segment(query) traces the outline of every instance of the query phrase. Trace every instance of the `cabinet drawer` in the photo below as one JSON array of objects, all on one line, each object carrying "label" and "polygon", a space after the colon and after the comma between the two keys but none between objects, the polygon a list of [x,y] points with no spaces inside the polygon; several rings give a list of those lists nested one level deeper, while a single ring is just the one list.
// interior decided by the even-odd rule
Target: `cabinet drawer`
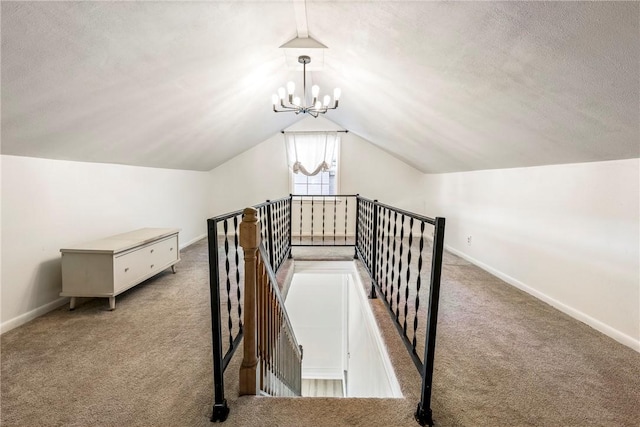
[{"label": "cabinet drawer", "polygon": [[122,255],[116,256],[114,260],[114,288],[116,293],[121,290],[138,281],[150,272],[149,263],[149,256],[145,251],[135,250]]},{"label": "cabinet drawer", "polygon": [[173,262],[177,261],[179,257],[178,252],[178,241],[177,236],[172,236],[172,237],[162,240],[151,245],[146,248],[150,256],[149,258],[155,269],[161,268]]}]

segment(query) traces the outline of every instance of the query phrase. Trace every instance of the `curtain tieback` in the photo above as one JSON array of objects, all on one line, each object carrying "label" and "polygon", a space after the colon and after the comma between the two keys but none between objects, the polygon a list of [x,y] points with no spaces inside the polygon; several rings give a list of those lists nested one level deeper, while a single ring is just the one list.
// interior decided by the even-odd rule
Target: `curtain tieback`
[{"label": "curtain tieback", "polygon": [[324,171],[322,172],[329,170],[330,166],[326,161],[323,161],[314,171],[310,172],[299,162],[301,161],[296,161],[293,166],[293,172],[297,174],[297,173],[301,172],[303,174],[307,176],[312,176],[317,175],[319,172]]}]

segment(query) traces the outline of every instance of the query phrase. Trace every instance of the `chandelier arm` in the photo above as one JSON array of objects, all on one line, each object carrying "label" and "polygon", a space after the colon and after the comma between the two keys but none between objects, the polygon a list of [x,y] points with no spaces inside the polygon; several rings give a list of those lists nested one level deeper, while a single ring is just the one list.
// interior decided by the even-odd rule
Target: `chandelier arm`
[{"label": "chandelier arm", "polygon": [[[290,107],[282,105],[279,107],[285,110],[295,110],[298,108],[292,107]],[[275,106],[274,107],[275,109]]]},{"label": "chandelier arm", "polygon": [[[280,107],[287,111],[294,111],[299,109],[296,107],[292,107],[284,106],[284,105]],[[277,106],[274,106],[274,110],[276,107]]]}]

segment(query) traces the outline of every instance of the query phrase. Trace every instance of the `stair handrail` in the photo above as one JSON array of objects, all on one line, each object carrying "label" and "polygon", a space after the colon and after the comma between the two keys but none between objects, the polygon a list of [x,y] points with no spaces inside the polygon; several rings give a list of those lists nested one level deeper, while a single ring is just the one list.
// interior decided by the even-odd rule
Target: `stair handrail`
[{"label": "stair handrail", "polygon": [[[258,350],[260,357],[260,361],[263,365],[263,371],[269,371],[270,365],[277,380],[263,374],[260,389],[264,393],[272,395],[288,395],[301,396],[301,382],[303,349],[297,340],[289,317],[285,307],[284,299],[280,290],[275,272],[269,262],[268,256],[264,246],[260,243],[258,262],[258,273],[260,273],[260,267],[264,267],[263,283],[258,285],[259,320],[261,302],[266,315],[270,302],[275,302],[279,323],[272,326],[272,336],[277,328],[284,334],[286,350],[277,361],[268,361],[270,350],[267,343],[269,335],[268,327],[270,323],[265,317],[262,322],[258,329]],[[285,388],[274,388],[274,383],[277,387],[280,382]],[[264,292],[264,299],[260,297],[260,292]],[[284,336],[275,333],[276,336]]]},{"label": "stair handrail", "polygon": [[278,288],[276,276],[270,264],[270,258],[261,242],[260,220],[256,208],[246,208],[240,228],[240,244],[244,252],[244,339],[243,360],[240,369],[239,395],[255,395],[261,392],[272,395],[301,395],[301,371],[302,349],[299,345],[284,306],[284,301]]}]

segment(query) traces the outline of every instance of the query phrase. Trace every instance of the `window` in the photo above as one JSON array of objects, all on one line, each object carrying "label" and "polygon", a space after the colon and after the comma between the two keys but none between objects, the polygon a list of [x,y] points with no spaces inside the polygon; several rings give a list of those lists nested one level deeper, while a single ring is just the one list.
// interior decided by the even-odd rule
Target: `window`
[{"label": "window", "polygon": [[285,139],[290,173],[291,193],[297,195],[338,195],[338,157],[340,138],[338,132],[294,132],[285,134]]},{"label": "window", "polygon": [[329,171],[321,172],[313,176],[308,176],[301,173],[295,173],[291,172],[292,178],[292,192],[296,195],[337,195],[337,160],[333,158]]}]

